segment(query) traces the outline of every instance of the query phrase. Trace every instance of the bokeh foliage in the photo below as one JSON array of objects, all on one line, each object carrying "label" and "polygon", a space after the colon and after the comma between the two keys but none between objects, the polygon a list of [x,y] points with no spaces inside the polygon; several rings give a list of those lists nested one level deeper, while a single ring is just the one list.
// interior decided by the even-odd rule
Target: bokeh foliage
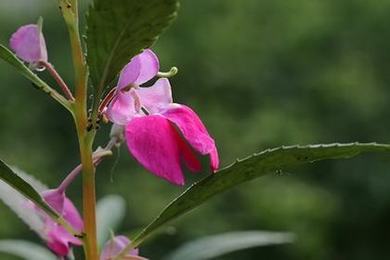
[{"label": "bokeh foliage", "polygon": [[[173,81],[174,96],[177,102],[188,104],[198,111],[218,143],[223,164],[228,164],[235,159],[272,146],[307,143],[365,141],[388,142],[390,125],[388,118],[390,106],[390,54],[387,50],[390,45],[389,15],[390,5],[389,1],[333,0],[324,1],[314,0],[238,1],[234,0],[198,1],[183,0],[178,19],[155,46],[164,70],[176,65],[180,71]],[[277,174],[241,186],[217,198],[176,222],[142,248],[142,255],[158,260],[170,250],[190,239],[221,232],[248,229],[287,230],[297,233],[298,240],[294,245],[263,248],[234,253],[222,259],[358,259],[387,259],[390,255],[388,251],[390,208],[390,189],[389,160],[374,156],[343,162],[326,162]],[[20,167],[51,186],[55,185],[78,163],[77,145],[70,118],[63,109],[29,86],[29,83],[4,63],[0,63],[1,96],[0,125],[0,157]],[[106,160],[98,173],[98,194],[120,194],[126,198],[128,206],[127,218],[120,231],[131,235],[139,227],[149,222],[165,204],[183,189],[171,186],[147,173],[129,157],[126,148],[122,148],[116,168],[113,160]],[[33,22],[41,15],[45,18],[44,28],[51,61],[69,83],[73,80],[66,31],[54,1],[34,0],[13,0],[0,2],[0,42],[6,43],[11,33],[20,25]],[[1,203],[0,208],[0,238],[38,239]],[[80,203],[80,184],[78,181],[68,193],[71,198]],[[99,135],[102,144],[106,141],[109,128],[105,126]],[[198,178],[189,176],[189,182]]]}]

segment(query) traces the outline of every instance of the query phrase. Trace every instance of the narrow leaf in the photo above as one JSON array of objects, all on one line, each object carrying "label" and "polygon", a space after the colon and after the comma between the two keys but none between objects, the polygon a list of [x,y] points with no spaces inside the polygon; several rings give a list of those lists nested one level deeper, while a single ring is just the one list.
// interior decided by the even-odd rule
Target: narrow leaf
[{"label": "narrow leaf", "polygon": [[167,206],[154,221],[151,222],[133,241],[133,246],[136,247],[147,237],[157,229],[166,223],[184,214],[197,207],[212,197],[240,184],[262,176],[268,173],[277,172],[293,166],[301,165],[327,159],[347,159],[358,155],[362,153],[373,152],[390,152],[390,145],[385,144],[367,143],[351,143],[349,144],[336,144],[280,147],[263,151],[242,160],[240,160],[214,174],[208,176],[203,179],[189,188]]},{"label": "narrow leaf", "polygon": [[[36,214],[36,210],[31,202],[11,186],[4,181],[0,180],[0,200],[2,201],[27,225],[43,239],[46,240],[45,233],[43,232],[45,226],[43,220]],[[33,185],[34,184],[29,181],[33,180],[34,181],[32,177],[12,166],[12,170],[19,176]],[[43,185],[38,182],[36,186]],[[41,187],[44,188],[44,186]]]},{"label": "narrow leaf", "polygon": [[9,167],[11,168],[11,170],[26,181],[27,182],[36,190],[40,193],[48,189],[47,185],[43,184],[42,182],[38,180],[32,175],[27,173],[18,167],[13,165]]},{"label": "narrow leaf", "polygon": [[44,92],[52,97],[65,107],[65,108],[69,110],[69,105],[67,100],[56,91],[49,86],[32,71],[28,67],[11,51],[5,46],[0,44],[0,58],[15,68],[16,70],[33,83],[34,87]]},{"label": "narrow leaf", "polygon": [[203,237],[199,239],[186,243],[167,256],[164,260],[180,260],[184,259],[189,260],[203,260],[215,258],[232,252],[255,247],[266,246],[280,244],[290,243],[294,241],[294,235],[290,233],[284,232],[251,231],[243,231],[241,232],[232,232],[211,236]]},{"label": "narrow leaf", "polygon": [[0,251],[9,254],[14,255],[26,260],[56,260],[57,258],[55,255],[45,248],[41,246],[34,243],[22,240],[0,240]]},{"label": "narrow leaf", "polygon": [[24,196],[33,202],[50,216],[58,220],[60,217],[43,199],[37,191],[27,182],[22,178],[12,171],[10,167],[5,164],[1,159],[0,162],[0,179],[2,180],[12,187]]},{"label": "narrow leaf", "polygon": [[25,77],[31,81],[39,88],[42,88],[47,84],[44,82],[32,71],[11,51],[6,47],[5,46],[0,44],[0,58],[12,66],[20,73]]},{"label": "narrow leaf", "polygon": [[156,41],[158,37],[169,25],[176,16],[178,5],[178,0],[150,0],[146,1],[140,0],[94,0],[93,6],[91,6],[87,19],[87,39],[86,41],[88,50],[87,61],[89,66],[92,83],[95,87],[96,94],[95,98],[100,98],[101,90],[113,80],[125,64],[129,62],[131,58],[142,51],[143,49],[148,48]]},{"label": "narrow leaf", "polygon": [[[38,207],[42,210],[50,217],[59,224],[63,226],[68,232],[74,235],[79,235],[68,222],[47,204],[36,189],[32,186],[34,186],[41,190],[45,188],[45,186],[31,177],[23,178],[23,173],[19,172],[20,176],[11,169],[12,168],[0,159],[0,180],[7,184],[20,194],[32,202]],[[28,212],[22,212],[23,214],[16,212],[22,220],[23,220],[28,224],[25,220],[22,215],[27,213]],[[12,205],[10,209],[16,210],[17,206]],[[10,203],[11,200],[5,199],[6,204]],[[26,180],[32,180],[33,184],[28,183]],[[6,194],[5,198],[10,196]],[[35,230],[31,225],[30,227]]]},{"label": "narrow leaf", "polygon": [[126,204],[123,198],[117,195],[108,195],[98,201],[97,206],[97,236],[99,245],[102,246],[108,239],[111,231],[115,231],[120,224],[123,219],[125,215]]}]

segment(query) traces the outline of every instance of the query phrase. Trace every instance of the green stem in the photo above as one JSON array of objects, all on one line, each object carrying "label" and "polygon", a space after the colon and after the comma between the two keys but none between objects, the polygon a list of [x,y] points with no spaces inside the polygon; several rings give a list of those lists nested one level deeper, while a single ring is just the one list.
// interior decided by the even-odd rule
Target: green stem
[{"label": "green stem", "polygon": [[92,142],[93,138],[84,137],[79,135],[80,144],[81,160],[82,165],[83,169],[83,179],[82,183],[83,189],[83,209],[84,229],[85,233],[84,244],[85,258],[88,260],[93,260],[98,259],[97,239],[96,226],[96,205],[95,182],[95,167],[93,162],[92,153]]},{"label": "green stem", "polygon": [[77,0],[59,0],[59,6],[67,25],[70,39],[75,78],[75,102],[73,108],[75,112],[74,117],[78,135],[81,161],[83,172],[83,210],[84,230],[85,234],[84,239],[84,243],[85,259],[90,260],[95,260],[99,259],[97,244],[96,223],[96,205],[95,182],[95,167],[93,161],[93,155],[92,148],[95,135],[95,129],[91,130],[88,125],[87,104],[87,96],[88,72],[82,47],[79,33],[78,6]]}]

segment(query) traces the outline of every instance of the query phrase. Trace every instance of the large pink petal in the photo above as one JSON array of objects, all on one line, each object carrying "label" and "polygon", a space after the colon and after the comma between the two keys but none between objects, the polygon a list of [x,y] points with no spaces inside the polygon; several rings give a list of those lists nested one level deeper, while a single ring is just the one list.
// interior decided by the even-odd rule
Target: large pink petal
[{"label": "large pink petal", "polygon": [[180,163],[180,154],[181,150],[179,145],[180,137],[169,121],[160,115],[151,115],[132,119],[126,127],[125,134],[128,147],[131,153],[136,159],[141,164],[148,170],[154,174],[169,181],[170,182],[179,185],[184,185],[184,178]]},{"label": "large pink petal", "polygon": [[132,90],[131,90],[127,92],[118,92],[118,93],[113,99],[110,103],[105,113],[110,121],[111,121],[116,124],[121,125],[126,125],[137,113],[136,104],[134,99],[131,93]]},{"label": "large pink petal", "polygon": [[176,104],[172,104],[162,115],[176,125],[181,132],[184,137],[193,148],[197,151],[203,155],[210,155],[211,164],[211,168],[214,172],[219,168],[219,160],[217,150],[214,139],[210,136],[206,128],[196,113],[188,107],[183,105]]},{"label": "large pink petal", "polygon": [[16,55],[23,60],[27,62],[32,63],[40,61],[47,61],[47,51],[45,41],[43,35],[40,31],[39,27],[35,24],[28,24],[30,25],[25,25],[19,28],[11,37],[10,41],[10,45],[11,49],[15,51]]},{"label": "large pink petal", "polygon": [[173,102],[172,97],[171,86],[168,79],[164,78],[160,78],[162,79],[157,80],[153,86],[149,87],[140,87],[135,90],[140,98],[142,104],[149,112],[153,114],[158,112],[164,109]]},{"label": "large pink petal", "polygon": [[124,88],[130,84],[134,84],[139,85],[144,83],[152,79],[158,73],[159,69],[159,62],[157,57],[150,49],[146,49],[141,53],[132,58],[131,60],[121,71],[118,83],[118,91]]}]

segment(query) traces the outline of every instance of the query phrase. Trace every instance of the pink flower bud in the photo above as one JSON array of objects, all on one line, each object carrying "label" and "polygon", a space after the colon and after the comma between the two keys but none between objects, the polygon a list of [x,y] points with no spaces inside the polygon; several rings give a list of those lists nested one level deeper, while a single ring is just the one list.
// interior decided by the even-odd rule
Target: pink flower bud
[{"label": "pink flower bud", "polygon": [[16,55],[24,61],[33,64],[37,63],[40,61],[47,61],[47,51],[44,37],[38,25],[34,24],[30,24],[20,27],[11,37],[10,42],[10,46],[12,50],[16,53]]}]

